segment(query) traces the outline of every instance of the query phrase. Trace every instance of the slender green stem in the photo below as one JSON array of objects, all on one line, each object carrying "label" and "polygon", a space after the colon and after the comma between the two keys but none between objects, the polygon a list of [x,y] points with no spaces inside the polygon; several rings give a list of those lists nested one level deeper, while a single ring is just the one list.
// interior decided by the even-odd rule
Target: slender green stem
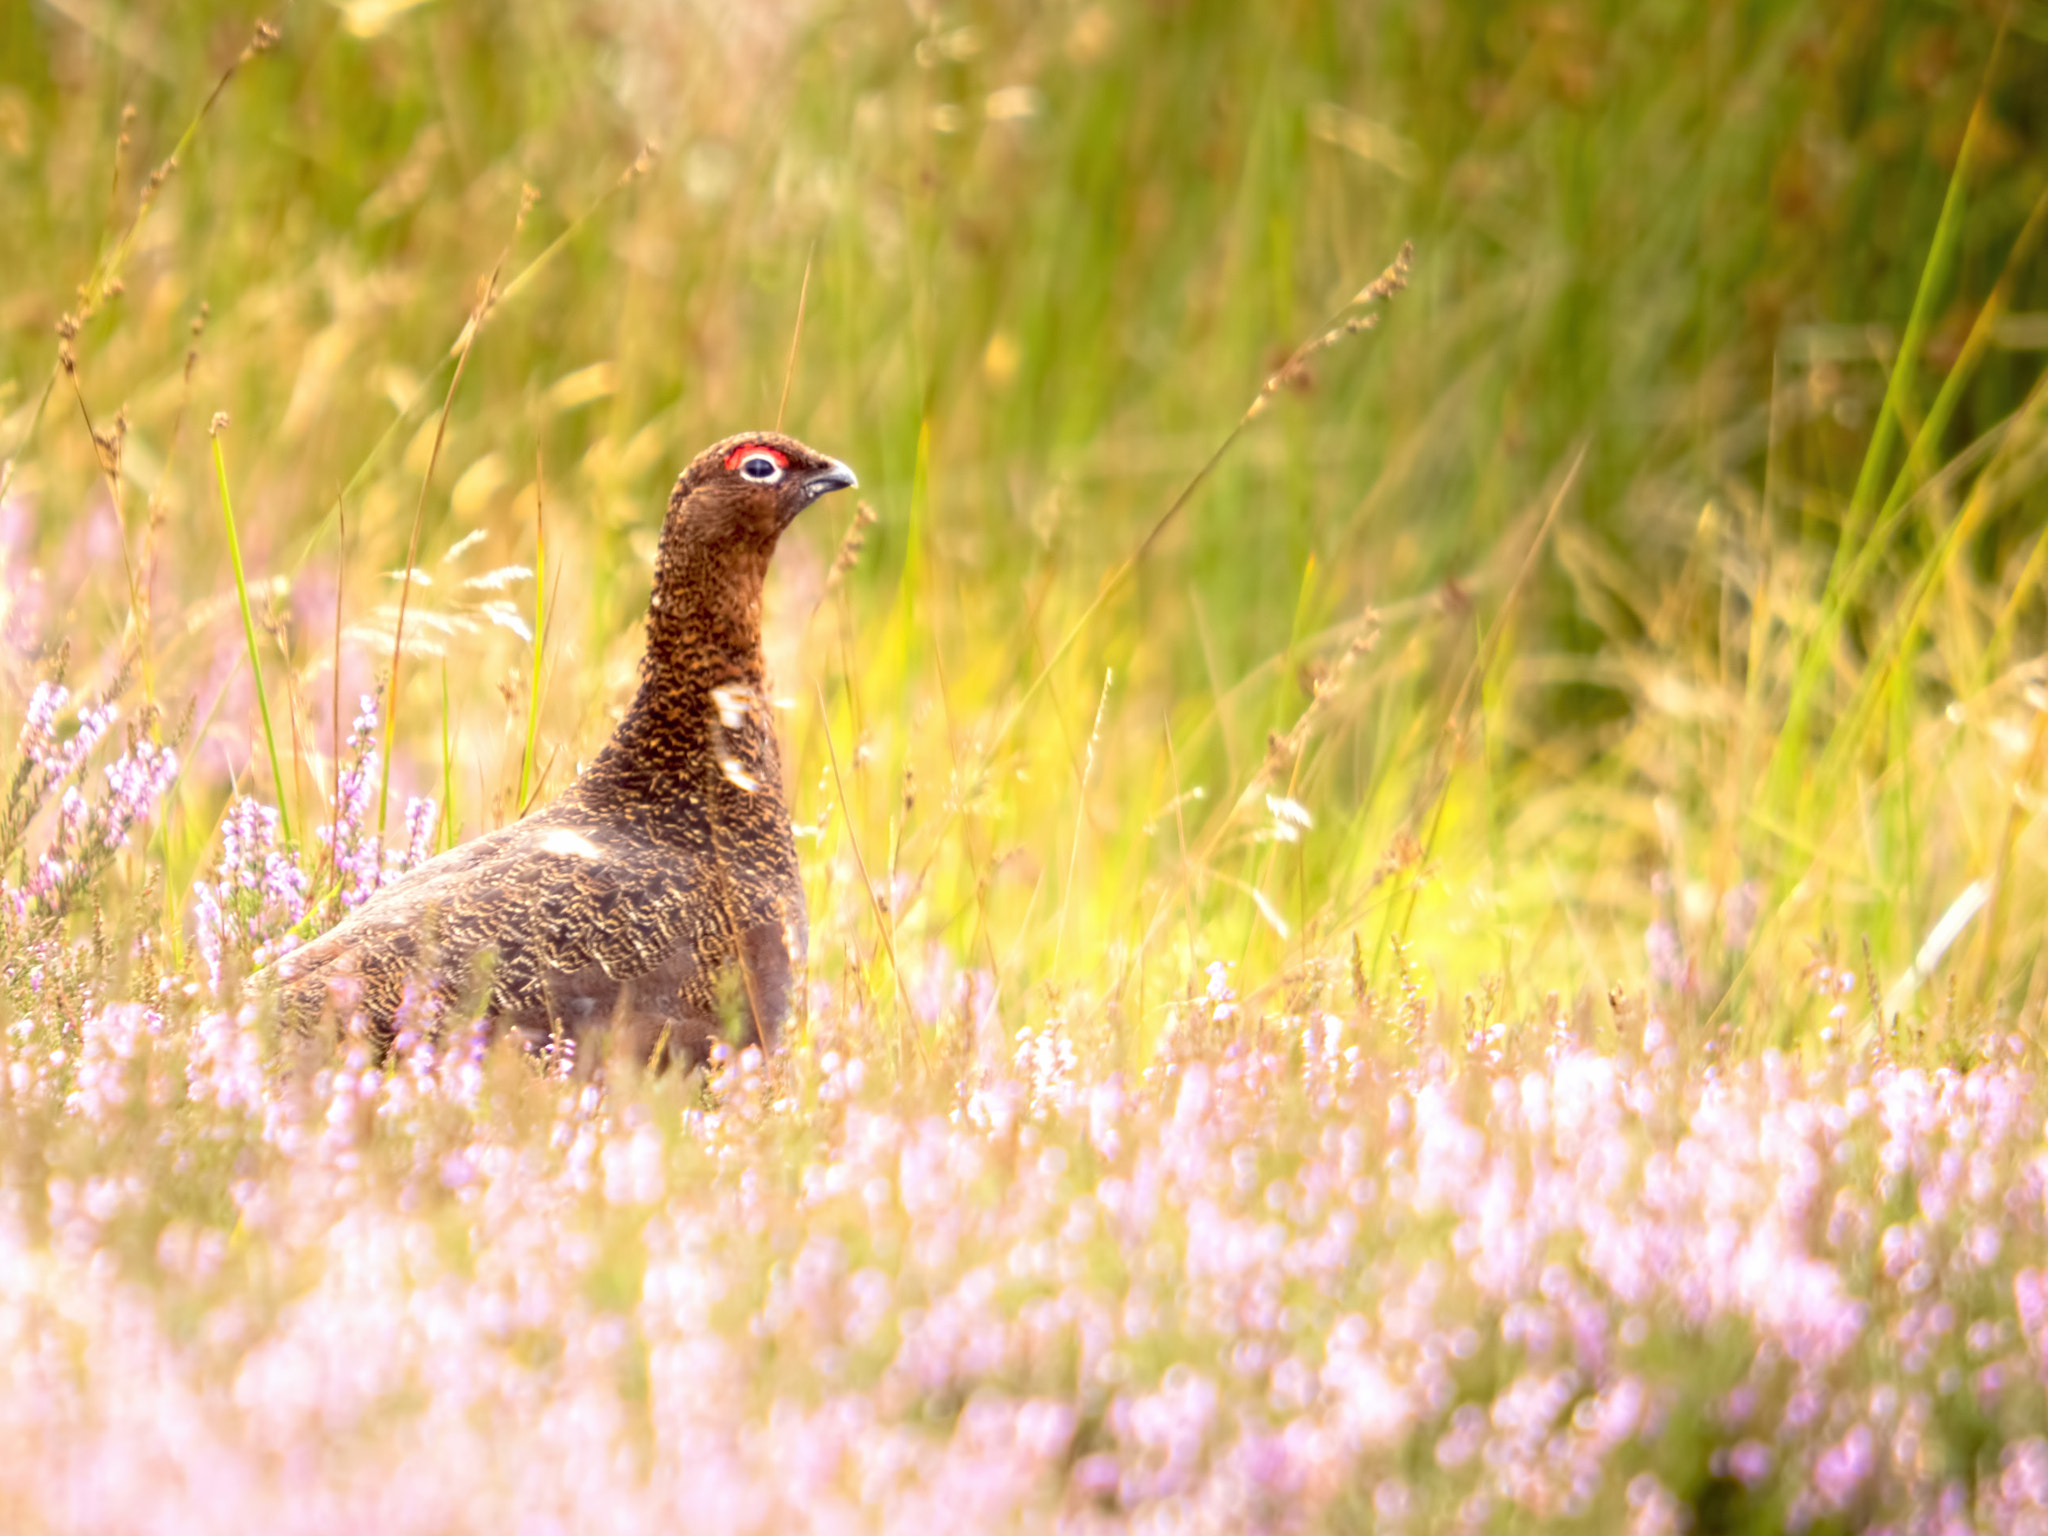
[{"label": "slender green stem", "polygon": [[287,798],[262,676],[257,640],[235,520],[232,508],[220,436],[217,431],[212,438],[212,454],[238,601],[273,780],[281,826],[287,844],[295,843],[286,802]]},{"label": "slender green stem", "polygon": [[543,652],[546,617],[546,554],[544,520],[544,493],[537,460],[536,501],[536,520],[535,609],[532,630],[532,656],[529,707],[524,750],[521,767],[517,803],[521,808],[526,805],[536,749],[538,714],[541,700]]},{"label": "slender green stem", "polygon": [[444,851],[453,844],[456,833],[455,806],[452,773],[452,746],[451,713],[446,659],[441,664],[443,789],[440,817],[442,831],[441,842]]}]

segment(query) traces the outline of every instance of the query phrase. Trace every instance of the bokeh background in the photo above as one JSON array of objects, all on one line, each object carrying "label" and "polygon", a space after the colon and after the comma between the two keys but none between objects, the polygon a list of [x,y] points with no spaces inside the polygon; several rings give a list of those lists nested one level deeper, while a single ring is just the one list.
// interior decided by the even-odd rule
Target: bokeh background
[{"label": "bokeh background", "polygon": [[[546,794],[594,750],[632,686],[653,541],[672,476],[704,443],[782,412],[791,431],[856,465],[876,521],[835,580],[854,498],[824,502],[785,542],[770,598],[769,636],[824,968],[889,992],[887,943],[991,971],[1019,1015],[1049,986],[1073,1016],[1146,1029],[1212,958],[1246,962],[1247,985],[1313,990],[1413,973],[1512,1000],[1652,985],[1725,1022],[1745,988],[1792,996],[1803,965],[1867,945],[1890,983],[1972,881],[1993,894],[1950,957],[1960,984],[1898,992],[1908,1014],[2017,1003],[2048,981],[2041,959],[2043,352],[2048,349],[2048,6],[1765,0],[1748,3],[491,4],[449,0],[243,5],[37,0],[0,10],[0,436],[6,661],[18,697],[66,642],[74,682],[126,685],[193,723],[176,814],[131,864],[165,863],[170,917],[210,857],[230,782],[320,821],[338,724],[389,665],[398,573],[421,518],[396,709],[394,792],[443,795],[450,841],[517,815],[523,766]],[[1413,278],[1372,330],[1319,352],[1246,431],[1099,609],[1089,607],[1294,348],[1320,331],[1412,239]],[[275,785],[260,741],[208,432],[216,411],[285,766]],[[547,609],[530,765],[536,541],[544,517]],[[449,402],[459,338],[492,273],[496,295]],[[282,36],[242,64],[177,148],[262,18]],[[126,412],[117,476],[90,440]],[[77,386],[55,361],[71,314]]]}]

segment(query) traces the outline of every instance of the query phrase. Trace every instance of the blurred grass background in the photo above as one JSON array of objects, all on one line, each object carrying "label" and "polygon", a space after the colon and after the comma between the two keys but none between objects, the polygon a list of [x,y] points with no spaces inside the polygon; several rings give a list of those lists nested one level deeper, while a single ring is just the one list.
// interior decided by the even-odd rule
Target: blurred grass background
[{"label": "blurred grass background", "polygon": [[[1983,898],[1928,987],[1895,989],[1910,1018],[2017,1011],[2045,990],[2043,350],[2048,350],[2048,6],[1784,0],[1704,4],[588,4],[375,0],[251,7],[41,0],[0,11],[0,425],[6,660],[19,696],[62,640],[76,679],[105,684],[134,656],[138,691],[197,717],[178,814],[134,866],[166,861],[172,906],[207,861],[229,781],[324,820],[340,610],[341,723],[387,663],[397,586],[463,323],[501,259],[500,297],[473,343],[427,492],[399,692],[394,790],[453,791],[450,838],[515,815],[533,654],[523,638],[543,485],[549,590],[536,765],[558,789],[629,695],[655,531],[673,475],[705,442],[776,418],[801,287],[811,271],[786,425],[857,468],[878,518],[851,573],[827,583],[852,502],[825,502],[783,545],[768,623],[824,977],[891,1004],[888,950],[994,970],[1012,1026],[1050,1010],[1147,1042],[1208,961],[1235,961],[1277,1001],[1352,985],[1395,986],[1404,964],[1485,1018],[1618,983],[1662,989],[1696,1019],[1790,1039],[1814,958],[1875,962],[1890,987],[1959,894]],[[1323,328],[1413,238],[1413,285],[1273,402],[1070,646],[1072,627],[1292,348]],[[261,747],[205,433],[217,411],[287,764],[276,787]],[[137,225],[137,201],[262,16],[283,34],[222,90]],[[117,507],[87,432],[126,411]],[[80,309],[76,386],[55,367],[59,323]],[[148,578],[141,626],[122,560]],[[851,838],[885,902],[860,895]]]}]

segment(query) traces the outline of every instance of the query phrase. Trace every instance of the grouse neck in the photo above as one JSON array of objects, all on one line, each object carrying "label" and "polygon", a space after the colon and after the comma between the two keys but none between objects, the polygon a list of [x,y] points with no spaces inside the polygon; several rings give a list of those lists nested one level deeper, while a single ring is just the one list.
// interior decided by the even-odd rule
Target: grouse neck
[{"label": "grouse neck", "polygon": [[665,537],[648,612],[647,641],[637,694],[610,741],[586,774],[587,790],[597,790],[603,781],[634,781],[675,772],[692,774],[703,760],[719,705],[714,693],[737,685],[760,692],[766,675],[761,646],[761,616],[768,552],[726,545],[708,548],[692,539]]},{"label": "grouse neck", "polygon": [[711,548],[687,538],[663,548],[648,612],[647,647],[642,667],[643,682],[662,692],[704,690],[739,681],[759,681],[764,671],[761,642],[762,604],[769,552],[726,543]]}]

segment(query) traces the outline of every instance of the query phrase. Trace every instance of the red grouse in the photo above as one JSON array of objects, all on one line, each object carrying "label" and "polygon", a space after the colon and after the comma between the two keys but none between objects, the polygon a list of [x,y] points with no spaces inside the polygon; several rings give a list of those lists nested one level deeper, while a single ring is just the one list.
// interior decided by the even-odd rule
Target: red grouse
[{"label": "red grouse", "polygon": [[848,467],[782,435],[755,431],[705,449],[677,480],[661,535],[637,695],[605,746],[570,789],[540,812],[437,857],[377,893],[335,928],[280,962],[282,1014],[299,1026],[359,1009],[377,1038],[388,1040],[409,978],[420,977],[449,999],[480,965],[489,975],[488,1013],[535,1045],[564,1036],[587,1052],[592,1031],[620,1026],[640,1056],[699,1058],[735,1004],[758,1040],[772,1048],[788,1016],[807,952],[808,918],[766,689],[760,627],[764,576],[781,533],[817,497],[858,483]]}]

